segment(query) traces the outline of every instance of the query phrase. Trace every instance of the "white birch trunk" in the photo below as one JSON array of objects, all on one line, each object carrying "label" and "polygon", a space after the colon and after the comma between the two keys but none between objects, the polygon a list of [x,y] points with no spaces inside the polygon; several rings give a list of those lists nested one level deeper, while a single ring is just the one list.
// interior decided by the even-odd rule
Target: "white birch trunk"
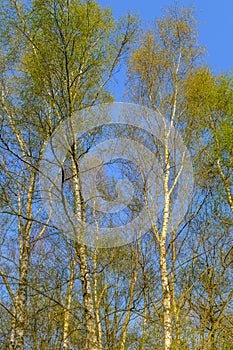
[{"label": "white birch trunk", "polygon": [[[82,289],[84,308],[86,328],[86,341],[85,350],[100,350],[99,348],[97,334],[97,325],[95,312],[94,307],[92,291],[91,282],[90,272],[88,267],[87,258],[86,247],[78,241],[75,247],[78,259],[80,271],[80,277],[82,284]],[[74,182],[75,209],[77,215],[79,215],[79,219],[82,221],[83,227],[83,231],[81,234],[85,234],[85,224],[84,211],[81,194],[81,189],[79,175],[78,165],[75,158],[76,156],[76,144],[74,144],[74,152],[72,160],[72,166]],[[80,238],[80,232],[76,232],[79,236]]]}]

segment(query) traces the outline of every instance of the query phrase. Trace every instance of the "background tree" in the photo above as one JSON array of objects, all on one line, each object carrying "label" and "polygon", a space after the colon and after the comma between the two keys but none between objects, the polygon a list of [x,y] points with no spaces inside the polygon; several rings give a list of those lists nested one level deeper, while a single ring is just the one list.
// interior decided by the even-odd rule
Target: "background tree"
[{"label": "background tree", "polygon": [[[197,60],[201,53],[201,49],[197,44],[197,39],[195,27],[195,21],[191,9],[183,8],[171,7],[163,18],[157,21],[155,26],[155,30],[145,33],[138,48],[133,51],[129,64],[129,80],[131,89],[133,93],[132,99],[144,105],[151,107],[161,118],[165,122],[166,117],[168,121],[168,125],[164,127],[164,143],[162,149],[162,166],[165,172],[163,178],[164,194],[164,204],[161,228],[158,226],[154,228],[154,234],[159,248],[160,270],[163,299],[164,343],[164,349],[171,349],[172,345],[173,328],[172,313],[172,301],[174,306],[174,299],[172,295],[174,288],[169,277],[170,268],[168,262],[170,252],[166,248],[170,241],[170,250],[172,247],[173,262],[175,263],[176,248],[174,244],[176,233],[172,236],[169,235],[169,223],[172,216],[172,196],[175,186],[176,181],[179,179],[180,171],[178,164],[172,164],[170,150],[168,149],[169,139],[172,127],[181,121],[187,108],[187,100],[185,99],[184,82],[186,76],[194,69],[197,64]],[[177,172],[172,179],[172,167],[177,166]]]}]

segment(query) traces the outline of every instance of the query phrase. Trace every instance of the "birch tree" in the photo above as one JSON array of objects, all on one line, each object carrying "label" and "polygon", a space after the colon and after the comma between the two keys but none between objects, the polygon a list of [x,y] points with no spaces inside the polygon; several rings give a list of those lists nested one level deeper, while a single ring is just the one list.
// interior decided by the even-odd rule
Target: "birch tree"
[{"label": "birch tree", "polygon": [[[171,7],[166,13],[164,17],[156,22],[155,29],[145,33],[138,48],[133,51],[129,64],[128,70],[130,87],[133,92],[132,97],[133,101],[137,101],[154,109],[165,125],[163,132],[163,147],[161,151],[162,167],[164,170],[163,181],[164,193],[164,200],[163,215],[161,221],[161,227],[154,226],[154,235],[159,247],[160,271],[163,298],[164,346],[165,350],[171,349],[172,345],[173,330],[172,321],[172,295],[171,284],[169,280],[169,273],[167,244],[173,240],[169,234],[169,223],[171,223],[172,213],[172,195],[182,167],[177,171],[176,176],[172,178],[172,165],[171,154],[169,148],[169,139],[173,126],[182,121],[185,115],[187,108],[187,102],[184,98],[184,80],[188,73],[193,70],[202,50],[198,45],[195,27],[195,21],[191,9]],[[168,121],[168,126],[166,127],[166,117]]]}]

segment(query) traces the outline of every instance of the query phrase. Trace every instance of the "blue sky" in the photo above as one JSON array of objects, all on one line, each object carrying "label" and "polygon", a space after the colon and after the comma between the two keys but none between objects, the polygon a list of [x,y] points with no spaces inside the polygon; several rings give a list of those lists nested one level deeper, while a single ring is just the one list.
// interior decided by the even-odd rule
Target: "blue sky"
[{"label": "blue sky", "polygon": [[[186,6],[192,6],[196,8],[196,16],[198,20],[199,43],[206,47],[207,51],[207,61],[210,65],[215,73],[220,73],[224,71],[231,70],[233,67],[233,0],[184,0],[179,2]],[[99,0],[98,3],[103,6],[107,6],[112,9],[114,17],[117,18],[125,14],[129,11],[132,13],[138,13],[142,21],[142,25],[146,26],[148,23],[152,23],[153,19],[158,18],[162,15],[162,10],[170,5],[174,1],[164,0]],[[116,94],[117,99],[121,97],[121,93],[119,90]],[[122,72],[117,78],[123,78]],[[120,91],[121,89],[122,83],[119,83]]]}]

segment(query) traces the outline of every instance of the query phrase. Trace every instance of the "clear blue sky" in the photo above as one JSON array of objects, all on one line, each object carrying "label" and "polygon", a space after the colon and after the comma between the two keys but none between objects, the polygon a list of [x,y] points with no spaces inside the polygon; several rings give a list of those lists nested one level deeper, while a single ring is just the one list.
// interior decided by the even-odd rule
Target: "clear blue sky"
[{"label": "clear blue sky", "polygon": [[[215,73],[219,73],[225,71],[233,69],[233,0],[184,0],[179,3],[188,6],[196,7],[196,16],[198,20],[199,43],[206,47],[207,51],[207,61],[213,69]],[[153,19],[161,17],[162,9],[167,7],[175,2],[167,0],[97,0],[98,3],[103,6],[107,6],[112,9],[114,17],[117,18],[125,14],[129,11],[132,13],[138,13],[142,20],[142,25],[146,26],[147,22],[152,23]],[[121,94],[119,90],[116,94],[116,98],[120,98]],[[119,89],[121,90],[122,85],[119,81]],[[118,77],[123,78],[123,74],[119,74]]]}]

